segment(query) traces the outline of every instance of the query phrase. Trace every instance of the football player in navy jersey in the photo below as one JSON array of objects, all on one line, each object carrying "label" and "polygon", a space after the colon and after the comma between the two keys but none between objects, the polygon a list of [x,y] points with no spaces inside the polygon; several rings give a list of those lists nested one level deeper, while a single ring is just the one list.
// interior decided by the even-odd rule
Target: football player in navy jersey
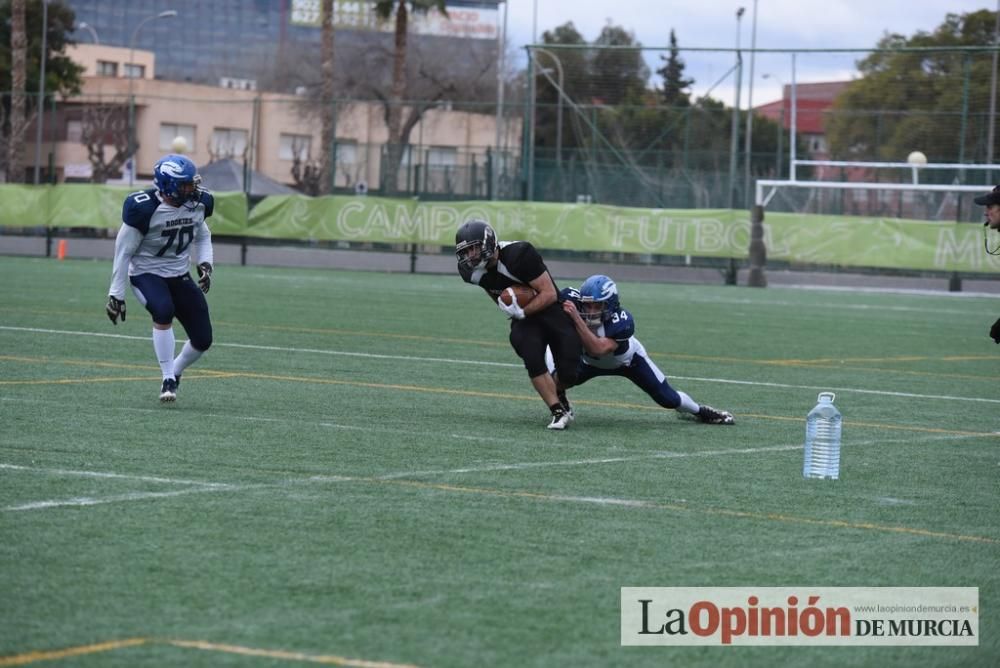
[{"label": "football player in navy jersey", "polygon": [[616,285],[607,275],[594,275],[585,280],[580,289],[566,288],[561,293],[562,308],[570,318],[580,336],[584,351],[580,359],[576,382],[577,386],[597,376],[613,375],[626,377],[643,390],[660,406],[696,416],[702,423],[734,425],[733,414],[696,402],[688,395],[671,387],[665,376],[649,357],[643,345],[635,336],[635,321],[631,313],[621,306]]},{"label": "football player in navy jersey", "polygon": [[[514,350],[523,361],[533,386],[552,413],[548,429],[563,430],[573,419],[573,414],[563,388],[575,384],[578,360],[582,352],[580,339],[573,325],[559,305],[557,288],[541,256],[531,243],[523,241],[498,242],[495,232],[489,224],[480,220],[470,220],[461,225],[456,235],[456,252],[459,272],[464,281],[481,287],[493,302],[511,319],[509,340]],[[509,307],[498,299],[506,288],[515,285],[529,285],[538,294],[522,309],[515,300]],[[550,374],[546,362],[546,348],[551,348],[556,375]]]},{"label": "football player in navy jersey", "polygon": [[[126,284],[130,283],[135,296],[151,315],[153,323],[153,346],[163,377],[159,398],[163,402],[174,402],[182,372],[208,350],[212,343],[212,328],[205,294],[209,291],[213,269],[213,250],[210,232],[205,221],[214,211],[213,195],[199,187],[200,181],[195,164],[183,155],[171,154],[160,159],[154,166],[154,188],[129,194],[123,204],[123,222],[116,239],[113,269],[106,312],[113,324],[126,319]],[[189,337],[175,360],[175,338],[172,325],[175,316]],[[193,246],[198,276],[197,284],[189,274]]]}]

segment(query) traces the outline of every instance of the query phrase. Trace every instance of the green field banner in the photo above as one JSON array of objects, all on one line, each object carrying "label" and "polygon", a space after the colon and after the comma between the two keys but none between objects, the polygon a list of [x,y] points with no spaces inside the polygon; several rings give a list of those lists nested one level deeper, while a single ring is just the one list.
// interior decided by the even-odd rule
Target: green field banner
[{"label": "green field banner", "polygon": [[[657,210],[582,204],[471,201],[459,202],[422,202],[374,197],[336,196],[314,198],[292,195],[267,198],[250,213],[248,236],[389,243],[454,244],[454,232],[463,221],[476,217],[492,223],[502,240],[527,240],[544,249],[692,256],[746,259],[750,237],[749,212],[728,210]],[[793,263],[948,271],[1000,272],[1000,258],[983,252],[982,229],[980,225],[898,219],[780,213],[767,213],[763,227],[769,259]]]},{"label": "green field banner", "polygon": [[[0,186],[0,226],[13,227],[109,228],[114,229],[121,225],[122,208],[125,197],[132,192],[137,192],[139,188],[86,184],[68,184],[37,186],[6,184]],[[247,225],[247,202],[244,192],[225,193],[213,193],[215,200],[215,210],[211,219],[211,229],[221,234],[243,234]]]},{"label": "green field banner", "polygon": [[[902,219],[767,213],[764,228],[768,259],[807,264],[968,272],[1000,273],[1000,257],[987,254],[984,249],[984,227],[978,224],[923,221]],[[989,232],[991,245],[1000,244],[1000,234]],[[736,225],[748,228],[749,223],[742,220]]]},{"label": "green field banner", "polygon": [[339,196],[312,198],[296,195],[268,197],[251,212],[248,235],[258,237],[452,245],[456,228],[466,220],[477,218],[491,222],[502,239],[530,241],[540,248],[585,251],[612,251],[669,254],[698,254],[704,256],[745,257],[750,233],[737,230],[736,222],[741,213],[728,210],[653,210],[577,204],[474,201],[427,202],[373,197]]},{"label": "green field banner", "polygon": [[[213,234],[275,239],[345,241],[452,246],[456,228],[473,217],[491,222],[502,240],[528,240],[541,249],[746,259],[751,229],[748,212],[723,209],[676,210],[627,208],[588,204],[469,201],[420,202],[416,200],[358,196],[323,196],[284,195],[267,197],[248,213],[244,193],[215,193],[216,210],[209,222]],[[983,249],[983,229],[980,225],[870,217],[834,216],[768,212],[762,227],[769,260],[799,264],[943,271],[1000,273],[1000,257],[987,255]],[[0,227],[75,227],[116,228],[120,223],[122,201],[129,191],[117,186],[78,185],[48,186],[0,185]],[[1000,236],[990,231],[994,245],[1000,243]]]}]

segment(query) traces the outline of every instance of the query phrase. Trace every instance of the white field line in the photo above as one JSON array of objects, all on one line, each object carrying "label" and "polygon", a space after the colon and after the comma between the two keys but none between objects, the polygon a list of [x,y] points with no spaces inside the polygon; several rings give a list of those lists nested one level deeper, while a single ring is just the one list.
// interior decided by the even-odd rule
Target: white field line
[{"label": "white field line", "polygon": [[689,452],[662,451],[626,456],[554,461],[485,464],[478,466],[450,469],[402,472],[392,473],[376,476],[377,478],[389,480],[394,479],[452,474],[474,473],[500,471],[523,470],[538,468],[583,466],[663,459],[709,457],[784,451],[802,449],[804,445],[782,445],[770,447],[712,450]]},{"label": "white field line", "polygon": [[[1000,404],[1000,399],[992,398],[931,395],[889,391],[841,387],[790,384],[717,378],[693,377],[668,375],[668,379],[721,384],[729,384],[786,389],[798,389],[821,390],[840,392],[934,400],[958,401]],[[523,368],[522,364],[413,356],[401,356],[319,349],[267,346],[220,342],[215,342],[213,346],[288,353],[297,353],[393,360],[409,362],[424,362],[512,368]],[[149,342],[148,337],[101,333],[4,326],[0,326],[0,330],[21,331],[35,333],[115,338]]]},{"label": "white field line", "polygon": [[113,503],[182,496],[189,494],[210,492],[231,491],[239,488],[226,485],[208,487],[194,487],[186,489],[163,492],[137,492],[98,497],[76,497],[65,499],[57,499],[34,502],[4,507],[2,511],[16,511],[35,510],[62,507],[90,506]]},{"label": "white field line", "polygon": [[[629,456],[539,462],[495,463],[451,469],[397,472],[370,477],[358,476],[318,475],[269,483],[236,484],[106,472],[20,466],[0,463],[0,469],[14,470],[58,476],[75,476],[122,479],[171,484],[192,485],[188,489],[160,492],[136,492],[100,497],[78,497],[32,502],[4,507],[0,511],[22,511],[74,506],[86,506],[172,497],[195,493],[214,492],[238,492],[251,489],[282,488],[300,484],[354,482],[376,480],[392,481],[432,476],[561,467],[590,466],[648,460],[711,457],[801,450],[804,446],[796,444],[693,452],[660,451]],[[654,507],[666,500],[648,501],[603,497],[552,495],[542,495],[548,499],[558,501],[631,507]],[[954,437],[950,436],[931,435],[922,437],[899,439],[886,439],[849,442],[848,447],[854,447],[899,442],[908,443],[977,438],[971,435]],[[671,499],[665,501],[686,504],[687,499]]]},{"label": "white field line", "polygon": [[[523,364],[444,358],[404,356],[321,349],[302,348],[271,346],[225,342],[214,342],[213,347],[224,347],[262,351],[289,353],[298,353],[378,359],[485,366],[522,368]],[[19,331],[34,333],[113,338],[148,342],[150,337],[103,333],[70,331],[49,329],[0,326],[0,330]],[[183,342],[179,338],[178,343]]]},{"label": "white field line", "polygon": [[[379,479],[390,480],[430,476],[501,471],[512,471],[554,467],[570,467],[666,459],[695,458],[803,450],[803,444],[699,451],[688,452],[658,451],[627,456],[566,460],[514,463],[485,463],[481,465],[450,469],[415,471],[391,473],[375,476]],[[954,436],[929,435],[917,437],[855,441],[844,442],[844,448],[849,448],[897,443],[905,443],[909,444],[934,441],[982,438],[978,435],[960,435]]]},{"label": "white field line", "polygon": [[106,472],[79,470],[57,469],[32,467],[0,463],[0,469],[8,469],[57,476],[72,476],[114,479],[121,479],[168,484],[205,486],[206,487],[228,487],[223,483],[217,483],[151,476],[146,476]]}]

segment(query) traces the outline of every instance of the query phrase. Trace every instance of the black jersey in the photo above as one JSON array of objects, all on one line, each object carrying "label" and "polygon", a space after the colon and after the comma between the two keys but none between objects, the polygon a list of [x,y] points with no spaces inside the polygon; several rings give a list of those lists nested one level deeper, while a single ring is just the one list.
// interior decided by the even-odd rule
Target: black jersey
[{"label": "black jersey", "polygon": [[499,242],[497,253],[498,261],[495,267],[471,270],[460,264],[459,272],[465,282],[480,286],[496,300],[504,290],[513,285],[526,285],[548,271],[543,259],[531,243],[523,241]]}]

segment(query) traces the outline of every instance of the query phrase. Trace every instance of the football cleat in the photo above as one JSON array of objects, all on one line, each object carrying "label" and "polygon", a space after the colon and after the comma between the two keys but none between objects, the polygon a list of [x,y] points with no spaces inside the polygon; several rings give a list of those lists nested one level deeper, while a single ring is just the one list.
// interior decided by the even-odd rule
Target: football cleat
[{"label": "football cleat", "polygon": [[178,384],[176,378],[167,378],[163,380],[161,388],[160,397],[159,396],[161,402],[171,402],[175,401],[177,388]]},{"label": "football cleat", "polygon": [[569,418],[569,423],[572,423],[575,419],[575,411],[564,390],[556,393],[558,398]]},{"label": "football cleat", "polygon": [[564,410],[560,409],[553,410],[551,421],[547,428],[551,430],[562,430],[566,429],[571,421],[570,415]]},{"label": "football cleat", "polygon": [[717,424],[730,425],[734,424],[734,417],[730,412],[718,410],[703,404],[700,408],[697,416],[700,421],[707,424]]}]

